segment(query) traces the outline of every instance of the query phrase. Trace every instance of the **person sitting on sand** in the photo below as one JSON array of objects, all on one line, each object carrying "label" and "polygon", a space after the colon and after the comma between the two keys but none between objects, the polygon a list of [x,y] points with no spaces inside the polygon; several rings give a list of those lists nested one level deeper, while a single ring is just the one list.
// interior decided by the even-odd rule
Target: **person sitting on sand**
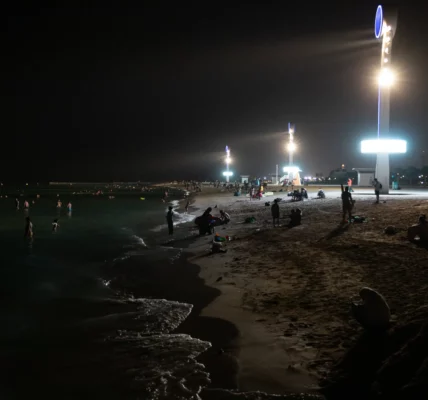
[{"label": "person sitting on sand", "polygon": [[195,223],[198,225],[199,229],[199,234],[201,235],[205,235],[206,233],[211,234],[214,232],[214,222],[216,222],[216,220],[211,214],[212,210],[211,206],[205,210],[203,214],[195,219]]},{"label": "person sitting on sand", "polygon": [[320,189],[317,194],[317,197],[321,199],[325,199],[326,198],[325,193],[322,189]]},{"label": "person sitting on sand", "polygon": [[408,240],[412,242],[416,240],[416,237],[419,237],[419,241],[422,242],[428,242],[428,222],[426,218],[426,215],[421,215],[419,218],[419,223],[408,228],[407,234]]},{"label": "person sitting on sand", "polygon": [[384,297],[379,293],[372,289],[364,286],[359,293],[363,303],[357,303],[353,302],[351,305],[351,310],[354,317],[366,330],[384,330],[388,328],[390,320],[390,309]]},{"label": "person sitting on sand", "polygon": [[229,221],[230,223],[230,219],[231,219],[229,214],[223,210],[220,210],[220,214],[221,218],[223,224],[228,224]]},{"label": "person sitting on sand", "polygon": [[290,228],[297,226],[301,224],[302,211],[301,210],[297,208],[296,210],[292,209],[290,215],[290,221],[288,225],[289,229]]},{"label": "person sitting on sand", "polygon": [[273,222],[273,224],[274,228],[277,224],[279,226],[280,211],[278,201],[279,200],[275,199],[273,204],[271,207],[271,211]]},{"label": "person sitting on sand", "polygon": [[306,199],[308,199],[308,194],[306,189],[302,187],[301,190],[301,197],[303,201],[304,197]]}]

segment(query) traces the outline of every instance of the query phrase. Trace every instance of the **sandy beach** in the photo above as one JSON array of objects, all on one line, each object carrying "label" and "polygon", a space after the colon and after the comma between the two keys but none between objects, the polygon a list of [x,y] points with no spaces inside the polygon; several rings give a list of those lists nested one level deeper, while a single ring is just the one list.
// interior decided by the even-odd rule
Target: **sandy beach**
[{"label": "sandy beach", "polygon": [[[200,316],[220,319],[231,323],[238,330],[228,340],[223,337],[218,344],[214,339],[212,352],[237,363],[236,386],[232,383],[228,387],[242,391],[260,391],[279,394],[296,393],[317,393],[322,380],[326,378],[330,370],[358,340],[363,330],[350,314],[350,302],[364,285],[372,287],[384,295],[391,309],[393,327],[427,302],[428,276],[427,250],[410,243],[405,239],[407,227],[417,222],[418,216],[428,209],[428,201],[424,192],[413,192],[407,195],[400,192],[382,197],[380,204],[374,204],[375,198],[371,189],[356,189],[353,194],[356,204],[353,214],[366,217],[365,223],[341,224],[340,188],[326,188],[326,199],[315,199],[318,188],[308,188],[309,200],[292,202],[286,193],[277,191],[273,196],[254,201],[212,188],[205,188],[195,199],[193,205],[199,212],[210,206],[216,216],[221,208],[230,213],[232,220],[230,224],[216,228],[216,232],[223,236],[228,235],[233,239],[226,244],[227,254],[210,254],[212,236],[199,237],[185,250],[191,254],[189,261],[201,267],[199,275],[207,285],[218,290],[222,293],[200,311]],[[270,210],[264,203],[280,196],[281,227],[273,228]],[[290,210],[297,207],[303,211],[302,225],[291,229],[286,227]],[[211,387],[218,387],[222,381],[221,372],[218,379],[214,370]],[[383,228],[392,224],[397,230],[396,235],[386,235]],[[245,224],[245,219],[252,216],[256,222]]]}]

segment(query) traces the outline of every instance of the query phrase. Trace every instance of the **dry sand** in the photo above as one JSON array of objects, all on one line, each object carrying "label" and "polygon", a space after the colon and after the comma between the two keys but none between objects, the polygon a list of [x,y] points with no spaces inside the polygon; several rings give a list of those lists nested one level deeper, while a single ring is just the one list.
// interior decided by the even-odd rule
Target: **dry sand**
[{"label": "dry sand", "polygon": [[[228,253],[208,255],[212,236],[198,238],[190,247],[191,261],[201,267],[200,275],[207,285],[219,289],[223,293],[205,308],[200,315],[218,318],[231,322],[238,328],[239,334],[229,350],[239,363],[238,384],[240,390],[261,390],[269,393],[312,392],[317,390],[319,381],[356,341],[362,330],[349,314],[350,299],[357,295],[362,286],[372,287],[384,295],[390,305],[393,321],[399,320],[428,301],[428,271],[427,250],[409,243],[405,238],[407,226],[417,222],[419,215],[428,210],[428,193],[418,192],[408,195],[402,194],[382,196],[380,204],[374,204],[374,195],[370,189],[357,189],[353,195],[357,202],[354,214],[366,216],[366,223],[341,225],[340,188],[326,189],[327,199],[315,199],[318,188],[309,189],[309,200],[292,203],[285,193],[278,192],[257,202],[213,189],[206,189],[196,197],[194,206],[201,210],[211,205],[216,216],[221,208],[230,213],[233,220],[229,225],[217,228],[219,235],[230,235],[234,239],[226,244]],[[281,215],[288,215],[291,209],[298,207],[303,211],[302,226],[287,229],[288,218],[281,219],[282,227],[273,228],[269,208],[264,203],[278,197],[283,197],[280,203]],[[391,236],[384,234],[384,227],[394,225],[399,231]],[[257,219],[252,225],[243,223],[250,215]]]}]

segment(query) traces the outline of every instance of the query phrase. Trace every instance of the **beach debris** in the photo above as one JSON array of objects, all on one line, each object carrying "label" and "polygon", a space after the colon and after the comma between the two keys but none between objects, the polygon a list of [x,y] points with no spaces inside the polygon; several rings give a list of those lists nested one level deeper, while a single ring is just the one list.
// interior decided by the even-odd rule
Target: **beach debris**
[{"label": "beach debris", "polygon": [[221,276],[218,278],[217,278],[216,282],[218,282],[222,280],[224,278]]},{"label": "beach debris", "polygon": [[350,222],[355,223],[361,223],[366,222],[366,217],[362,216],[355,215],[354,217],[354,214],[351,218]]},{"label": "beach debris", "polygon": [[245,223],[255,223],[256,221],[255,217],[251,216],[253,217],[248,217],[245,219]]}]

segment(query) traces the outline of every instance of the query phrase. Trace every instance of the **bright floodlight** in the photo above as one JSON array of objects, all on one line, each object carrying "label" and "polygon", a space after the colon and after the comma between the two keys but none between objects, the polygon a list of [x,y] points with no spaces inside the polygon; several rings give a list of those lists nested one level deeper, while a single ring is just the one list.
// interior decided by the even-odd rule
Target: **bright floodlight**
[{"label": "bright floodlight", "polygon": [[287,166],[283,168],[283,172],[290,173],[296,173],[300,171],[299,167],[295,166]]},{"label": "bright floodlight", "polygon": [[290,143],[289,142],[287,146],[288,150],[288,151],[293,152],[296,150],[296,146],[295,143],[291,142]]},{"label": "bright floodlight", "polygon": [[226,163],[229,164],[231,163],[231,158],[230,157],[226,157]]},{"label": "bright floodlight", "polygon": [[390,69],[386,68],[382,68],[379,75],[378,81],[380,86],[387,87],[392,86],[395,81],[395,78],[394,74]]},{"label": "bright floodlight", "polygon": [[361,153],[372,153],[376,154],[383,153],[406,153],[407,149],[407,143],[405,140],[383,139],[376,139],[372,140],[365,140],[361,141]]},{"label": "bright floodlight", "polygon": [[228,177],[233,176],[233,172],[228,171],[224,171],[226,172],[223,172],[223,176]]}]

